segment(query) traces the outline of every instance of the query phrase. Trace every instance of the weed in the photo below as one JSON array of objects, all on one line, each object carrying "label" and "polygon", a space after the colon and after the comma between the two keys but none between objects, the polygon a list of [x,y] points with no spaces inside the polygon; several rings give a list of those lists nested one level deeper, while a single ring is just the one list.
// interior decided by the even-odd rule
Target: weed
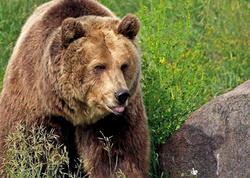
[{"label": "weed", "polygon": [[118,165],[118,156],[116,156],[116,160],[115,165],[112,165],[112,156],[111,154],[113,145],[112,140],[112,136],[108,137],[107,137],[100,131],[101,135],[103,136],[99,138],[103,143],[103,148],[107,153],[107,154],[109,161],[109,166],[110,178],[126,178],[126,176],[122,171],[121,169],[117,169]]},{"label": "weed", "polygon": [[15,132],[10,135],[6,139],[6,148],[7,146],[6,158],[4,162],[5,172],[8,177],[53,177],[57,174],[57,177],[64,177],[66,176],[74,178],[77,177],[83,177],[81,169],[82,167],[80,160],[80,165],[77,165],[78,169],[75,173],[71,173],[69,167],[69,162],[68,153],[65,146],[60,144],[58,140],[60,138],[52,131],[54,130],[48,131],[41,125],[37,127],[33,126],[28,128],[25,124],[18,123]]}]

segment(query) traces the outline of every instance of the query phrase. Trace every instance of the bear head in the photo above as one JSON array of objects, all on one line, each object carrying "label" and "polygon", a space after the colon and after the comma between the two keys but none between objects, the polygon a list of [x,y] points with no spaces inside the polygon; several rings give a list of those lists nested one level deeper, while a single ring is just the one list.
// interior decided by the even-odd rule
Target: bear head
[{"label": "bear head", "polygon": [[112,17],[108,17],[86,16],[78,18],[68,18],[63,21],[60,30],[60,37],[61,45],[60,58],[59,73],[57,81],[57,92],[67,108],[64,113],[69,120],[75,125],[91,124],[112,113],[117,115],[122,114],[129,102],[129,98],[134,94],[139,79],[140,71],[140,56],[135,42],[135,38],[140,28],[140,23],[136,16],[128,14],[122,20]]}]

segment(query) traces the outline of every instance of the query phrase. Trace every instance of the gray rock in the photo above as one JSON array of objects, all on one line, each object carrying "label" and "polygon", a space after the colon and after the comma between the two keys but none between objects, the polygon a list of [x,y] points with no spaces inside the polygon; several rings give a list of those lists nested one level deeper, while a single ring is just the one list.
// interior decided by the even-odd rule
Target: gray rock
[{"label": "gray rock", "polygon": [[192,168],[198,171],[198,177],[205,178],[214,178],[218,177],[223,178],[250,178],[250,154],[249,156],[250,144],[249,136],[250,134],[250,79],[230,92],[227,93],[216,98],[203,106],[192,115],[183,125],[162,147],[159,153],[159,159],[162,171],[168,176],[172,178],[184,176],[185,177],[190,177]]}]

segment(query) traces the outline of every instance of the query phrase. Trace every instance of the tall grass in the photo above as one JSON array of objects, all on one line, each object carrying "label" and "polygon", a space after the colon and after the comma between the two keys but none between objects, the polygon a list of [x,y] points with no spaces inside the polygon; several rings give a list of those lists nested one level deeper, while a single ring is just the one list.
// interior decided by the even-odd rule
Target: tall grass
[{"label": "tall grass", "polygon": [[73,178],[84,177],[83,173],[81,170],[81,160],[75,173],[70,172],[69,166],[69,162],[68,153],[65,146],[60,144],[59,137],[55,134],[53,130],[49,131],[47,130],[41,125],[37,127],[33,126],[28,128],[25,124],[20,124],[17,125],[15,132],[10,135],[6,138],[7,146],[6,159],[4,161],[5,172],[8,177],[15,177],[22,178],[27,177],[31,178],[40,177],[67,177]]},{"label": "tall grass", "polygon": [[[158,171],[157,152],[159,148],[181,125],[190,115],[194,111],[214,97],[231,89],[250,78],[249,22],[250,16],[249,12],[250,8],[249,2],[241,0],[237,1],[233,0],[183,0],[179,1],[171,0],[151,0],[147,1],[139,0],[129,0],[123,1],[109,0],[100,1],[121,17],[127,13],[136,13],[141,21],[141,28],[138,40],[139,45],[141,48],[143,61],[142,66],[143,75],[142,82],[145,104],[149,121],[152,148],[150,177],[159,177],[162,175]],[[37,5],[46,0],[10,0],[8,1],[0,1],[0,81],[2,81],[6,65],[22,25],[27,17]]]},{"label": "tall grass", "polygon": [[137,13],[141,21],[142,25],[139,42],[142,49],[143,65],[143,84],[144,100],[146,107],[149,121],[152,148],[151,177],[159,177],[160,175],[157,171],[157,151],[162,144],[173,134],[190,115],[194,111],[202,105],[216,96],[233,88],[244,81],[250,78],[249,36],[249,4],[245,1],[221,0],[212,0],[208,1],[198,0],[185,0],[179,1],[171,0],[165,1],[161,0],[151,1],[150,5],[142,5]]}]

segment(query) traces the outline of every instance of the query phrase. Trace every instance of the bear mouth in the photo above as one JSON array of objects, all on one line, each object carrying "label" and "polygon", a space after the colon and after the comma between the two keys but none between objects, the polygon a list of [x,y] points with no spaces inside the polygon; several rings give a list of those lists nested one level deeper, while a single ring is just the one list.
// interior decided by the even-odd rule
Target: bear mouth
[{"label": "bear mouth", "polygon": [[124,110],[125,110],[125,106],[124,106],[118,105],[120,106],[110,107],[109,108],[115,115],[119,115],[123,114]]}]

